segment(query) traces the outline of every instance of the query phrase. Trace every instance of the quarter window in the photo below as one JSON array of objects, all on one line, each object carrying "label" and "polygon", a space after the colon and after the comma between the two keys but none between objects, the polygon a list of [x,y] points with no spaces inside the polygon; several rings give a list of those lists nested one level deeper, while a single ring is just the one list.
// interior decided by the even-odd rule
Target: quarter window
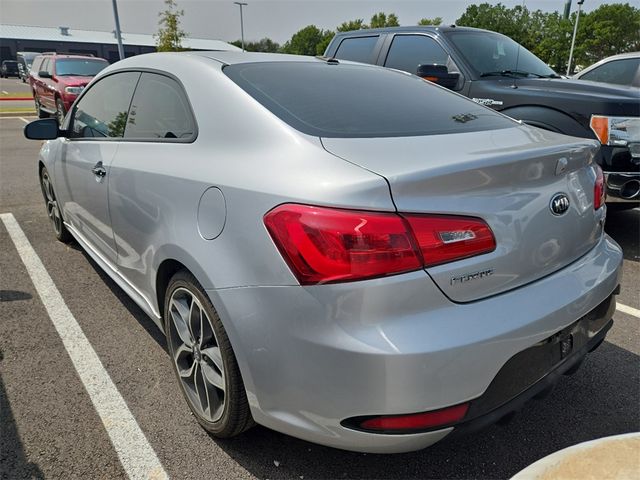
[{"label": "quarter window", "polygon": [[345,38],[341,43],[334,57],[345,60],[367,63],[373,63],[371,56],[378,39],[378,36],[369,36],[365,37]]},{"label": "quarter window", "polygon": [[421,35],[395,35],[385,63],[386,67],[405,71],[415,75],[420,64],[436,64],[447,65],[448,55],[440,45],[433,39],[427,36]]},{"label": "quarter window", "polygon": [[195,123],[186,96],[181,87],[175,80],[163,75],[143,72],[131,105],[124,137],[128,139],[191,139],[195,134]]},{"label": "quarter window", "polygon": [[124,72],[107,76],[101,79],[86,92],[79,101],[74,110],[70,125],[70,138],[119,138],[123,136],[127,119],[127,114],[134,90],[140,76],[139,72]]}]

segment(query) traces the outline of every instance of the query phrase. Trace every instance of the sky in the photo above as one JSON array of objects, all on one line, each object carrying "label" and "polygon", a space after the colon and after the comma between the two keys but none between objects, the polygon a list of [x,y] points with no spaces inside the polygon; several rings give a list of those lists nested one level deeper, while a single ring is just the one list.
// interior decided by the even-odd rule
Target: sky
[{"label": "sky", "polygon": [[[442,17],[445,23],[453,23],[472,2],[457,0],[241,0],[250,4],[244,8],[245,40],[250,41],[268,37],[279,43],[284,43],[297,31],[312,23],[320,28],[333,30],[344,21],[361,18],[368,22],[373,14],[381,11],[398,15],[401,25],[414,25],[423,17]],[[0,23],[54,27],[63,26],[78,29],[112,31],[114,26],[111,0],[0,0]],[[182,26],[190,37],[217,39],[232,41],[240,38],[240,19],[238,6],[233,4],[233,0],[177,0],[179,8],[183,9]],[[157,32],[158,12],[164,9],[164,0],[117,0],[122,32],[152,34]],[[544,11],[563,10],[565,0],[524,0],[525,6],[532,10],[540,9]],[[582,11],[590,11],[607,2],[603,0],[586,0]],[[509,7],[522,4],[523,0],[502,0],[503,4]],[[577,8],[577,0],[573,0],[572,11]],[[483,0],[492,4],[499,3],[494,0]]]}]

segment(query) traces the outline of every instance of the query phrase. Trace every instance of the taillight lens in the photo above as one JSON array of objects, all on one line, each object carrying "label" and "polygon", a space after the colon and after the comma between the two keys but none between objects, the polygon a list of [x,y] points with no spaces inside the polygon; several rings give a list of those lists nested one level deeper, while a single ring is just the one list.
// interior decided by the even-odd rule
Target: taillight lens
[{"label": "taillight lens", "polygon": [[597,210],[603,206],[605,202],[605,196],[604,177],[603,172],[600,166],[596,164],[596,178],[594,188],[594,209]]},{"label": "taillight lens", "polygon": [[495,239],[490,228],[483,220],[472,217],[428,215],[403,215],[408,221],[416,238],[426,267],[432,266],[478,255],[493,251],[496,246]]},{"label": "taillight lens", "polygon": [[363,420],[355,419],[350,419],[343,422],[347,426],[353,426],[360,429],[384,433],[397,433],[424,430],[451,425],[462,421],[468,410],[470,404],[466,403],[434,411],[414,414],[382,416],[371,417]]},{"label": "taillight lens", "polygon": [[284,204],[265,214],[264,222],[274,242],[301,284],[313,284],[360,280],[411,271],[488,252],[495,248],[495,240],[489,227],[480,219],[466,217],[413,215],[401,216],[395,213],[388,213],[348,210],[293,204]]},{"label": "taillight lens", "polygon": [[420,269],[422,264],[416,252],[408,227],[400,216],[393,214],[346,210],[291,204],[278,206],[267,214],[264,220],[267,228],[279,249],[296,275],[301,284],[311,284],[364,279]]}]

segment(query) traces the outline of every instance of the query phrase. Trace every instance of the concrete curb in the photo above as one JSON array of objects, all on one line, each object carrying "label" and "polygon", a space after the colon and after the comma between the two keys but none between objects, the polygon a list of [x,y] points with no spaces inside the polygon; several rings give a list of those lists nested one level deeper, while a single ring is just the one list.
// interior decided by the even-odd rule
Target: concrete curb
[{"label": "concrete curb", "polygon": [[33,100],[33,97],[10,97],[0,96],[0,101],[28,101]]},{"label": "concrete curb", "polygon": [[626,480],[637,479],[640,468],[640,432],[631,433],[607,437],[581,443],[564,449],[542,458],[513,476],[511,480],[603,480],[607,479]]}]

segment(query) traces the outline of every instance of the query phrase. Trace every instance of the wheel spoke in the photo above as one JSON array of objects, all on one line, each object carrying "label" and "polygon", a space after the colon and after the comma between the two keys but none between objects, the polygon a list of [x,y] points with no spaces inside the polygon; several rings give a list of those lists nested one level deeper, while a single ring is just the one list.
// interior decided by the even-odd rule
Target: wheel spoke
[{"label": "wheel spoke", "polygon": [[223,371],[223,364],[219,347],[215,346],[209,347],[201,350],[202,355],[209,359],[212,363],[219,371]]},{"label": "wheel spoke", "polygon": [[202,334],[201,326],[202,320],[202,311],[198,302],[195,297],[192,297],[191,302],[189,313],[188,322],[189,329],[193,338],[196,343],[200,344]]},{"label": "wheel spoke", "polygon": [[192,346],[194,342],[187,324],[188,309],[180,300],[172,299],[170,303],[170,314],[176,331],[181,341],[188,346]]},{"label": "wheel spoke", "polygon": [[195,369],[194,374],[194,381],[196,390],[196,394],[198,398],[200,405],[202,411],[205,416],[211,416],[210,407],[209,391],[208,390],[206,381],[202,371],[201,364],[198,364]]},{"label": "wheel spoke", "polygon": [[205,378],[206,382],[225,392],[225,382],[224,375],[213,366],[205,361],[201,363],[201,368],[203,372],[203,377]]},{"label": "wheel spoke", "polygon": [[195,367],[197,365],[193,358],[191,349],[184,345],[182,345],[176,349],[174,356],[174,360],[179,374],[181,378],[187,379],[193,376]]}]

